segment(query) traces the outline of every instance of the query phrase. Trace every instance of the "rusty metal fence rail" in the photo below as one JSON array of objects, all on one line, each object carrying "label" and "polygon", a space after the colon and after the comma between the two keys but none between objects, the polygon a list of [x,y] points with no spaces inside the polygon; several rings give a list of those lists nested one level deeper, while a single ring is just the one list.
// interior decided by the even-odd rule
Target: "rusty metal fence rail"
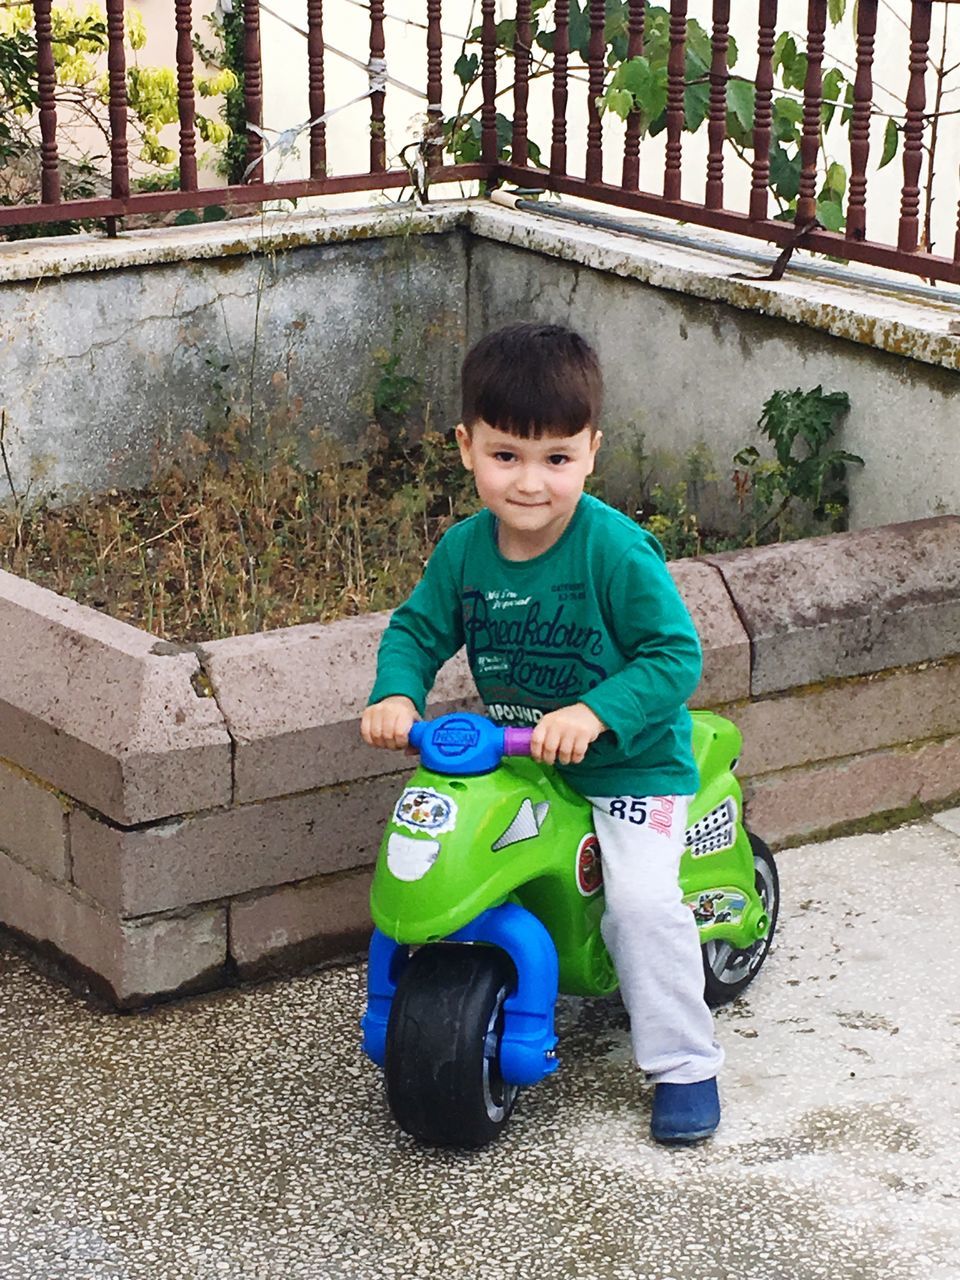
[{"label": "rusty metal fence rail", "polygon": [[[419,193],[448,182],[516,183],[709,227],[947,282],[960,283],[960,201],[951,256],[931,253],[922,236],[921,171],[930,151],[930,129],[943,104],[927,102],[932,19],[960,0],[911,0],[908,29],[901,29],[902,58],[907,84],[899,132],[901,176],[896,241],[885,242],[867,235],[878,11],[888,0],[856,0],[855,69],[843,107],[848,125],[848,181],[843,196],[843,228],[831,231],[819,220],[817,194],[825,103],[824,55],[832,0],[807,0],[802,52],[805,71],[797,93],[798,185],[789,220],[770,207],[777,28],[786,0],[735,0],[755,13],[756,69],[752,84],[751,177],[746,208],[732,208],[725,179],[731,83],[729,60],[731,0],[711,0],[704,114],[708,146],[703,200],[684,199],[685,97],[691,86],[687,61],[690,0],[663,0],[658,12],[668,15],[669,46],[665,77],[663,170],[640,162],[649,124],[639,103],[626,114],[618,180],[603,177],[610,163],[601,101],[610,84],[607,0],[551,0],[551,39],[534,47],[534,30],[544,10],[532,0],[518,0],[511,22],[497,17],[497,0],[480,0],[478,24],[462,46],[474,50],[477,155],[465,162],[452,143],[459,121],[447,113],[465,78],[443,80],[443,0],[421,0],[411,8],[424,37],[424,126],[414,148],[417,166],[387,156],[385,104],[389,87],[385,0],[368,0],[369,38],[358,58],[368,75],[369,158],[353,172],[334,174],[328,169],[328,126],[334,129],[325,88],[326,29],[342,0],[303,0],[310,119],[296,131],[308,136],[309,170],[304,177],[266,179],[261,34],[261,0],[232,0],[242,16],[246,159],[243,181],[200,187],[198,178],[193,0],[175,0],[179,190],[137,191],[130,175],[124,0],[106,0],[110,194],[90,199],[62,198],[52,0],[33,0],[37,76],[36,111],[41,139],[39,203],[0,206],[0,229],[74,219],[105,219],[112,233],[123,216],[299,197],[408,187],[419,169]],[[549,74],[552,113],[548,164],[530,144],[530,96],[534,55],[540,78]],[[643,59],[654,7],[646,0],[623,0],[626,62]],[[567,117],[581,81],[586,87],[585,153],[573,162]]]}]

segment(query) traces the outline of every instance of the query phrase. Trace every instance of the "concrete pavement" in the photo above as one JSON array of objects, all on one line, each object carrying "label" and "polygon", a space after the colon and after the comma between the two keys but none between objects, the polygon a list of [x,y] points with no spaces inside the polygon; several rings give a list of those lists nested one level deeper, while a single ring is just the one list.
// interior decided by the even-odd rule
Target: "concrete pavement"
[{"label": "concrete pavement", "polygon": [[598,1280],[958,1280],[960,1272],[960,944],[960,809],[934,821],[790,850],[780,856],[784,903],[776,946],[753,989],[718,1015],[718,1032],[729,1057],[722,1081],[725,1121],[713,1142],[689,1151],[660,1150],[647,1136],[650,1094],[630,1066],[625,1020],[619,1002],[565,1000],[560,1011],[561,1069],[555,1078],[524,1094],[504,1141],[482,1153],[423,1152],[394,1130],[378,1074],[357,1052],[364,973],[357,965],[195,999],[124,1017],[96,1011],[37,972],[9,947],[0,948],[0,1280],[464,1280],[571,1277]]}]

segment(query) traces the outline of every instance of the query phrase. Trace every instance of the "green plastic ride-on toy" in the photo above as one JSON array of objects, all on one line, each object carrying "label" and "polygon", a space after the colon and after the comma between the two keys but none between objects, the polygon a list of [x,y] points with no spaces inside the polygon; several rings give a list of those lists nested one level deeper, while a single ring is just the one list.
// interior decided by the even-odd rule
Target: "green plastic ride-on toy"
[{"label": "green plastic ride-on toy", "polygon": [[[374,928],[369,957],[367,1009],[362,1021],[364,1050],[385,1072],[388,1102],[399,1127],[427,1145],[481,1146],[499,1135],[508,1119],[520,1087],[534,1084],[558,1067],[553,1015],[557,993],[596,996],[614,992],[618,982],[599,930],[603,908],[602,863],[588,803],[552,768],[529,759],[530,729],[505,728],[466,712],[414,724],[410,740],[422,759],[394,808],[380,850],[370,898]],[[733,772],[742,742],[737,726],[711,712],[694,712],[693,744],[702,786],[691,803],[680,875],[682,892],[700,927],[707,1001],[715,1005],[736,997],[752,981],[768,953],[778,914],[779,886],[775,862],[764,843],[743,827],[741,792]]]}]

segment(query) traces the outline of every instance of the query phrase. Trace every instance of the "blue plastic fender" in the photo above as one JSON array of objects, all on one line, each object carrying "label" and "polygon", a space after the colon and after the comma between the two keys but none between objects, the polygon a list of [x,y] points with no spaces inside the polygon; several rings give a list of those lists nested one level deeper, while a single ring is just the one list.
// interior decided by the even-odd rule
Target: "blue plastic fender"
[{"label": "blue plastic fender", "polygon": [[[554,1011],[558,990],[559,967],[556,949],[548,931],[533,914],[517,904],[506,903],[483,912],[465,927],[443,941],[447,942],[484,943],[499,947],[512,959],[519,985],[504,1003],[504,1026],[500,1049],[500,1070],[505,1083],[518,1086],[533,1085],[557,1069]],[[407,955],[407,948],[375,929],[371,942],[368,973],[368,1005],[362,1021],[364,1053],[383,1068],[390,1007]]]},{"label": "blue plastic fender", "polygon": [[361,1021],[362,1037],[362,1050],[382,1069],[385,1064],[385,1047],[390,1010],[399,977],[408,959],[408,949],[375,928],[372,935],[368,954],[367,1007]]},{"label": "blue plastic fender", "polygon": [[518,987],[504,1002],[504,1027],[500,1051],[500,1072],[507,1084],[522,1086],[533,1085],[555,1070],[559,1064],[555,1051],[557,1039],[554,1029],[554,1009],[558,992],[559,968],[556,948],[545,926],[530,912],[517,904],[506,903],[481,913],[475,920],[450,937],[449,941],[482,942],[498,946],[510,956],[517,974]]}]

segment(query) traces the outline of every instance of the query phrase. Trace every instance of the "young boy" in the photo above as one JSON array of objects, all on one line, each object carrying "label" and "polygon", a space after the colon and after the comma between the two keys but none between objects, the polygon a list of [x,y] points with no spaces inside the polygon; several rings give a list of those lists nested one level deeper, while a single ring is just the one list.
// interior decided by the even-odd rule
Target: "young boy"
[{"label": "young boy", "polygon": [[601,373],[597,356],[578,333],[555,325],[521,324],[488,335],[469,352],[462,370],[462,422],[455,428],[463,463],[473,474],[484,510],[452,527],[441,539],[409,601],[396,610],[380,646],[377,678],[360,727],[364,739],[373,746],[403,749],[441,664],[465,644],[471,671],[490,716],[501,724],[534,724],[532,758],[551,764],[592,804],[601,851],[606,905],[601,929],[620,981],[637,1063],[655,1084],[651,1133],[660,1142],[692,1142],[711,1135],[721,1118],[715,1077],[723,1060],[706,1004],[697,927],[677,882],[689,798],[699,786],[685,702],[701,677],[701,650],[693,625],[666,568],[660,544],[632,520],[582,491],[600,444]]}]

